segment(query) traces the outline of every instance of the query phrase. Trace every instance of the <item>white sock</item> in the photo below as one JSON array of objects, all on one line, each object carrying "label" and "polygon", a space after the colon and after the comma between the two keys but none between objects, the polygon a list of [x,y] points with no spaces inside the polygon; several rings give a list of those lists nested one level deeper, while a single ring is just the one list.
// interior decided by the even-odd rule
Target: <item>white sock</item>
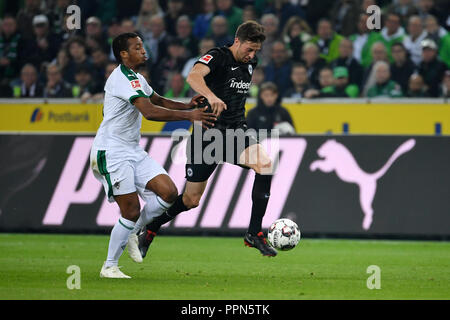
[{"label": "white sock", "polygon": [[118,261],[126,246],[128,241],[128,237],[131,232],[135,226],[135,222],[126,219],[121,216],[118,221],[113,228],[111,234],[109,243],[108,252],[107,258],[105,266],[107,267],[116,266],[118,265]]},{"label": "white sock", "polygon": [[149,223],[156,217],[161,215],[171,207],[173,203],[169,203],[165,201],[158,196],[153,194],[148,196],[144,199],[146,203],[142,210],[139,218],[135,225],[133,232],[139,232],[143,227]]}]

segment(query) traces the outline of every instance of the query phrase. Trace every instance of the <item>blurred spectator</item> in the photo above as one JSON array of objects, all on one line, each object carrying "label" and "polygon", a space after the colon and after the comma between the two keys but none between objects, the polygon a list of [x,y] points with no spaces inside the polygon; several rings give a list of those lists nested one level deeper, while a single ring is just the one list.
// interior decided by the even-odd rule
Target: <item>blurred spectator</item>
[{"label": "blurred spectator", "polygon": [[21,42],[21,35],[18,33],[16,19],[12,16],[6,15],[1,22],[0,31],[0,91],[4,90],[9,91],[9,82],[18,76],[20,67],[19,58],[19,53]]},{"label": "blurred spectator", "polygon": [[349,38],[353,43],[353,54],[356,60],[366,69],[372,62],[372,55],[371,53],[372,45],[377,42],[383,40],[379,32],[370,31],[367,26],[368,15],[365,13],[360,13],[357,28],[358,30],[356,34],[351,35]]},{"label": "blurred spectator", "polygon": [[82,65],[78,66],[75,75],[75,83],[72,88],[72,92],[74,97],[80,98],[83,103],[87,102],[87,100],[91,99],[93,95],[102,91],[103,91],[103,86],[101,89],[95,82],[92,75],[91,70],[87,67]]},{"label": "blurred spectator", "polygon": [[215,43],[213,39],[206,37],[200,41],[198,51],[199,51],[199,55],[195,57],[193,57],[186,62],[183,68],[182,73],[183,77],[186,79],[190,71],[198,59],[205,54],[210,50],[215,47]]},{"label": "blurred spectator", "polygon": [[308,73],[306,68],[303,64],[297,63],[292,66],[291,76],[290,77],[292,84],[289,89],[284,92],[283,98],[302,99],[306,91],[311,88],[308,78]]},{"label": "blurred spectator", "polygon": [[73,97],[72,89],[71,85],[67,82],[63,80],[61,71],[59,66],[55,64],[48,64],[46,70],[47,82],[43,92],[43,98],[69,98]]},{"label": "blurred spectator", "polygon": [[363,73],[363,68],[359,63],[353,56],[353,43],[348,39],[345,38],[341,40],[339,47],[339,57],[335,60],[330,65],[333,69],[339,66],[346,68],[349,74],[349,80],[348,78],[349,83],[358,85],[357,86],[362,87]]},{"label": "blurred spectator", "polygon": [[328,95],[331,97],[342,97],[357,98],[359,95],[359,87],[357,84],[350,82],[350,75],[347,68],[344,66],[336,66],[333,71],[334,83],[333,90]]},{"label": "blurred spectator", "polygon": [[305,93],[305,98],[314,98],[319,97],[322,93],[326,93],[331,91],[334,83],[333,74],[333,70],[328,67],[324,67],[320,70],[319,75],[319,87],[308,89]]},{"label": "blurred spectator", "polygon": [[168,0],[167,6],[167,10],[164,16],[164,20],[166,28],[167,33],[172,37],[176,37],[176,29],[177,21],[180,16],[184,14],[184,4],[183,0]]},{"label": "blurred spectator", "polygon": [[319,22],[317,28],[317,35],[311,39],[312,42],[317,44],[319,48],[320,56],[322,58],[328,63],[330,63],[339,57],[339,45],[343,37],[335,32],[329,19],[323,18]]},{"label": "blurred spectator", "polygon": [[171,74],[176,72],[181,73],[182,70],[186,61],[186,49],[178,39],[172,39],[169,43],[167,56],[163,57],[161,61],[155,67],[153,71],[152,69],[152,74],[157,75],[152,82],[152,86],[156,92],[165,92],[165,87],[170,75]]},{"label": "blurred spectator", "polygon": [[369,88],[367,93],[367,97],[373,98],[378,97],[387,97],[391,98],[398,97],[402,97],[402,93],[400,85],[394,81],[390,79],[390,72],[388,63],[384,61],[379,61],[375,63],[373,69],[373,73],[375,84]]},{"label": "blurred spectator", "polygon": [[419,16],[415,15],[409,18],[407,27],[408,33],[403,40],[403,43],[406,49],[409,51],[411,59],[418,67],[422,59],[422,51],[421,42],[426,38],[426,33],[423,29],[423,25],[422,21]]},{"label": "blurred spectator", "polygon": [[65,70],[69,62],[69,58],[67,50],[63,47],[58,51],[56,58],[50,63],[57,65],[62,73],[63,74],[65,74]]},{"label": "blurred spectator", "polygon": [[86,21],[85,34],[85,38],[87,47],[91,50],[91,52],[99,47],[102,51],[107,52],[110,50],[110,45],[108,42],[108,36],[103,30],[101,22],[99,18],[93,16],[87,19]]},{"label": "blurred spectator", "polygon": [[169,39],[169,37],[166,31],[165,26],[164,20],[160,15],[155,15],[151,17],[150,22],[151,33],[147,34],[149,35],[145,37],[145,42],[149,49],[149,57],[153,68],[158,64],[161,59],[167,55],[167,46]]},{"label": "blurred spectator", "polygon": [[266,66],[269,62],[271,58],[272,46],[275,41],[279,40],[279,21],[278,17],[271,13],[267,13],[269,14],[264,14],[261,18],[261,24],[264,28],[266,38],[262,47],[258,55],[259,61],[262,66]]},{"label": "blurred spectator", "polygon": [[302,59],[307,69],[308,73],[308,77],[311,85],[315,87],[319,87],[319,72],[326,64],[325,60],[319,57],[319,50],[316,44],[312,43],[306,43],[303,47]]},{"label": "blurred spectator", "polygon": [[190,88],[188,84],[180,73],[172,73],[168,78],[168,89],[164,95],[165,97],[170,98],[182,98],[189,97],[189,92]]},{"label": "blurred spectator", "polygon": [[255,9],[253,5],[247,5],[243,8],[242,15],[242,21],[243,23],[249,21],[256,21],[257,19],[257,14]]},{"label": "blurred spectator", "polygon": [[196,15],[194,23],[193,31],[193,35],[200,39],[206,36],[208,33],[210,29],[210,24],[213,17],[214,16],[215,8],[214,0],[203,0],[203,2],[202,9],[203,9],[202,13]]},{"label": "blurred spectator", "polygon": [[271,130],[280,127],[284,129],[282,132],[280,129],[280,134],[294,134],[295,131],[293,122],[288,110],[281,105],[281,99],[276,85],[271,82],[266,82],[261,85],[259,93],[256,107],[250,110],[247,115],[247,121],[248,127],[257,130]]},{"label": "blurred spectator", "polygon": [[408,88],[406,92],[406,96],[412,98],[420,98],[429,97],[427,89],[422,77],[419,74],[415,73],[410,76]]},{"label": "blurred spectator", "polygon": [[233,38],[229,35],[227,29],[228,31],[227,20],[222,16],[216,16],[212,19],[211,24],[211,37],[214,41],[217,47],[220,47],[230,45],[233,43]]},{"label": "blurred spectator", "polygon": [[90,69],[92,65],[87,54],[87,48],[83,38],[76,36],[78,37],[71,38],[67,44],[67,50],[69,58],[69,61],[67,65],[64,69],[63,76],[65,80],[71,83],[75,83],[75,73],[78,67],[85,66]]},{"label": "blurred spectator", "polygon": [[385,11],[388,12],[392,12],[396,14],[400,17],[400,22],[402,26],[406,26],[410,17],[410,16],[418,14],[418,10],[414,4],[414,0],[397,0],[399,1],[394,1],[389,5],[387,7]]},{"label": "blurred spectator", "polygon": [[233,0],[216,0],[216,4],[217,8],[216,15],[220,15],[225,17],[227,21],[228,25],[228,34],[234,37],[235,34],[238,27],[242,22],[242,9],[238,7],[233,5]]},{"label": "blurred spectator", "polygon": [[436,44],[433,40],[427,39],[422,42],[422,61],[419,67],[419,73],[423,78],[425,82],[429,88],[429,93],[431,97],[438,97],[439,93],[439,87],[443,79],[443,77],[447,68],[445,64],[439,60],[437,55],[438,49]]},{"label": "blurred spectator", "polygon": [[27,63],[22,67],[20,75],[20,80],[17,84],[13,86],[13,94],[15,98],[39,98],[43,97],[43,87],[38,81],[38,74],[36,68],[33,64]]},{"label": "blurred spectator", "polygon": [[[142,40],[146,46],[146,40],[151,34],[151,17],[155,15],[158,16],[163,17],[164,13],[160,7],[157,0],[143,0],[141,4],[140,10],[136,19],[136,28],[138,32],[142,35]],[[150,57],[151,53],[147,51],[147,56]]]},{"label": "blurred spectator", "polygon": [[51,62],[56,56],[61,43],[60,38],[56,35],[51,33],[50,31],[48,18],[44,15],[38,15],[33,18],[33,30],[34,38],[26,40],[23,45],[23,52],[22,57],[23,63],[32,63],[39,71],[43,62]]},{"label": "blurred spectator", "polygon": [[[372,59],[372,63],[364,70],[363,79],[363,87],[368,88],[367,84],[369,76],[372,73],[373,67],[377,62],[382,61],[387,62],[389,61],[388,57],[388,53],[386,47],[384,43],[380,41],[373,44],[371,50]],[[374,84],[370,84],[370,86],[372,85]]]},{"label": "blurred spectator", "polygon": [[24,2],[24,6],[17,14],[17,23],[19,31],[24,39],[29,39],[33,38],[33,17],[42,14],[41,7],[41,0],[27,0]]},{"label": "blurred spectator", "polygon": [[[121,34],[121,27],[118,21],[117,20],[113,20],[108,26],[107,28],[108,42],[110,46],[109,55],[110,60],[115,60],[115,59],[112,48],[112,43],[114,38]],[[143,41],[145,41],[145,38],[143,38]]]},{"label": "blurred spectator", "polygon": [[136,23],[136,27],[139,31],[143,26],[145,29],[149,29],[149,26],[145,26],[149,21],[152,16],[157,15],[163,17],[164,13],[159,5],[158,0],[143,0],[138,14]]},{"label": "blurred spectator", "polygon": [[381,31],[382,39],[386,47],[389,60],[391,60],[390,50],[393,43],[399,42],[403,42],[405,35],[405,31],[401,24],[401,19],[399,15],[391,12],[386,14],[386,17],[385,21],[384,26]]},{"label": "blurred spectator", "polygon": [[249,96],[253,98],[257,98],[259,93],[259,90],[261,85],[264,81],[265,76],[263,67],[261,66],[257,66],[253,71],[253,73],[251,83],[249,90]]},{"label": "blurred spectator", "polygon": [[359,0],[337,0],[331,9],[330,14],[331,20],[334,27],[334,31],[346,37],[357,32],[357,27],[355,23],[358,20],[360,12],[360,7]]},{"label": "blurred spectator", "polygon": [[395,43],[391,49],[392,56],[394,61],[390,64],[390,68],[391,78],[401,86],[403,92],[407,92],[410,79],[411,75],[415,72],[416,68],[415,64],[411,60],[408,55],[407,51],[402,43]]},{"label": "blurred spectator", "polygon": [[441,26],[439,24],[437,18],[432,15],[428,15],[425,20],[425,26],[426,38],[433,40],[438,46],[440,49],[441,45],[441,39],[447,35],[447,30]]},{"label": "blurred spectator", "polygon": [[284,92],[290,85],[290,77],[292,64],[289,58],[288,50],[283,42],[279,40],[274,42],[272,46],[271,59],[269,63],[264,70],[265,76],[265,80],[273,82],[276,84],[281,96],[282,96]]},{"label": "blurred spectator", "polygon": [[308,25],[306,21],[298,17],[291,17],[286,23],[283,30],[282,36],[284,41],[290,50],[292,54],[292,60],[296,62],[301,62],[302,58],[302,50],[304,43],[308,42],[311,38],[311,30]]},{"label": "blurred spectator", "polygon": [[95,82],[98,83],[102,83],[103,81],[105,69],[108,62],[108,57],[105,52],[98,48],[93,51],[91,55],[92,59],[92,74]]},{"label": "blurred spectator", "polygon": [[313,97],[322,98],[355,98],[359,96],[359,89],[357,85],[349,83],[349,75],[348,71],[346,67],[339,66],[333,69],[327,67],[321,70],[320,79],[321,87],[320,91],[318,90],[309,90],[305,93],[305,97],[310,98],[315,98]]},{"label": "blurred spectator", "polygon": [[198,40],[193,36],[192,31],[192,25],[190,20],[187,15],[183,15],[178,18],[176,27],[176,31],[177,37],[182,43],[182,44],[186,49],[186,55],[190,58],[198,55]]},{"label": "blurred spectator", "polygon": [[121,20],[120,25],[120,33],[129,33],[138,32],[136,28],[135,24],[133,20],[129,18],[125,18]]},{"label": "blurred spectator", "polygon": [[444,77],[440,90],[440,97],[449,98],[450,98],[450,70],[447,70],[445,73]]}]

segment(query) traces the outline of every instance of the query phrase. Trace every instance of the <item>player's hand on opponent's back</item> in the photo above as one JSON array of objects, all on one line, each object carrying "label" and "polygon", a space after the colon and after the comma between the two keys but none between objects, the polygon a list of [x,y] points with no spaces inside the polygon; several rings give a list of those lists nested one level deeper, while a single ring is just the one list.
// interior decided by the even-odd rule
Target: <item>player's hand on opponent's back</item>
[{"label": "player's hand on opponent's back", "polygon": [[222,112],[222,111],[227,109],[227,107],[225,103],[219,98],[215,96],[213,97],[208,98],[208,101],[211,107],[213,114],[217,116],[218,117]]},{"label": "player's hand on opponent's back", "polygon": [[189,111],[190,117],[190,121],[193,122],[198,121],[202,122],[202,128],[203,126],[206,130],[207,129],[214,126],[214,122],[218,119],[217,118],[214,114],[207,111],[208,107],[204,107],[195,109],[190,112]]}]

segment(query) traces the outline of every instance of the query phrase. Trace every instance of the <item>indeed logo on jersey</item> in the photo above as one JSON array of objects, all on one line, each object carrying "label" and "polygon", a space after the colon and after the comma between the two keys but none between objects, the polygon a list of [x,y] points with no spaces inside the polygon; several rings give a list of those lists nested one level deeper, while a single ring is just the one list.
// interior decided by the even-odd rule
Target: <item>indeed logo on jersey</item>
[{"label": "indeed logo on jersey", "polygon": [[230,81],[230,88],[233,88],[245,90],[249,90],[251,82],[245,82],[242,80],[238,82],[235,78],[232,78]]}]

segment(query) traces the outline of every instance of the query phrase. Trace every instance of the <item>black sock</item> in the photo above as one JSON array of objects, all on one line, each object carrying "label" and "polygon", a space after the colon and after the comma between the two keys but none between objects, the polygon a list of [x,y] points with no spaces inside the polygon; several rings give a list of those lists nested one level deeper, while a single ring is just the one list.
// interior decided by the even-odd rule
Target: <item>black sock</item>
[{"label": "black sock", "polygon": [[182,194],[177,197],[177,198],[171,207],[165,212],[161,215],[155,218],[153,221],[146,225],[146,229],[154,232],[157,233],[162,225],[174,219],[181,212],[189,210],[184,204],[182,199],[183,195]]},{"label": "black sock", "polygon": [[250,234],[255,235],[261,231],[262,227],[262,221],[266,210],[270,195],[270,190],[272,178],[272,175],[262,175],[255,173],[255,178],[253,187],[252,192],[252,203],[253,201],[250,224],[248,231]]}]

